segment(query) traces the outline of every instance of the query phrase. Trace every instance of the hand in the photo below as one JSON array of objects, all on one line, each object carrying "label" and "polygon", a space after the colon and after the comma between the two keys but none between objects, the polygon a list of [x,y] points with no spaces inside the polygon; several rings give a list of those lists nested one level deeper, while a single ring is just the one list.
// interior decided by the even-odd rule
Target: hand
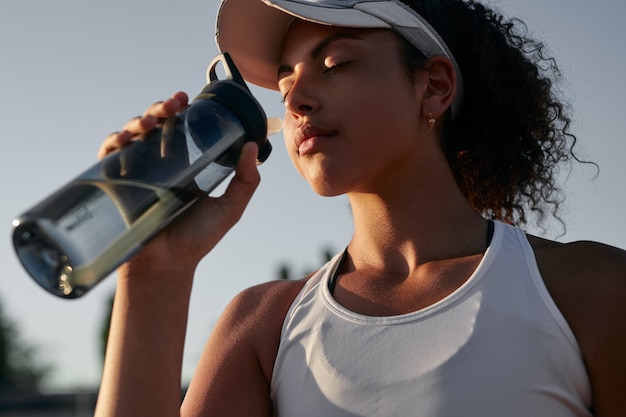
[{"label": "hand", "polygon": [[[132,261],[133,265],[144,271],[159,268],[159,263],[164,264],[176,260],[177,265],[186,265],[192,268],[213,248],[230,228],[238,221],[254,192],[260,180],[256,166],[257,144],[249,143],[244,146],[235,175],[224,194],[217,198],[205,196],[183,215],[150,242]],[[140,135],[153,129],[158,123],[188,106],[188,96],[180,91],[167,100],[155,103],[142,115],[130,120],[124,127],[122,131],[113,133],[106,138],[99,150],[98,155],[100,159],[138,139]]]},{"label": "hand", "polygon": [[122,131],[114,132],[107,137],[101,146],[98,152],[98,158],[101,159],[110,153],[127,145],[133,138],[154,128],[162,120],[173,115],[188,105],[188,95],[183,92],[177,92],[170,98],[164,101],[156,102],[151,106],[140,116],[134,118],[127,122]]}]

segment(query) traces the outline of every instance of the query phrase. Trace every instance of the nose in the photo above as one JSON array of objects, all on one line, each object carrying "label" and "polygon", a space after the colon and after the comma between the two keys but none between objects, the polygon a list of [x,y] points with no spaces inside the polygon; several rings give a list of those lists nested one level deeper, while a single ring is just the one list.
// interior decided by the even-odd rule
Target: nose
[{"label": "nose", "polygon": [[309,114],[318,110],[320,106],[319,87],[314,78],[304,70],[298,71],[296,69],[292,75],[292,83],[287,93],[284,98],[284,104],[287,111],[295,117],[303,116]]}]

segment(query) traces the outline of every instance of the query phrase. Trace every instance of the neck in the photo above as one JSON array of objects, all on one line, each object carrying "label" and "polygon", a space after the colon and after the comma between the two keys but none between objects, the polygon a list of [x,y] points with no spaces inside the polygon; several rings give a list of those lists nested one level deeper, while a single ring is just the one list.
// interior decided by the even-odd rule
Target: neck
[{"label": "neck", "polygon": [[385,269],[394,268],[394,264],[399,267],[412,269],[431,261],[455,258],[484,252],[487,230],[486,221],[473,210],[458,188],[447,163],[434,164],[442,168],[433,170],[433,163],[428,168],[428,176],[417,172],[401,181],[394,181],[393,186],[385,185],[384,192],[372,193],[353,193],[349,195],[354,218],[354,234],[349,246],[350,256],[357,267],[360,262],[370,267]]}]

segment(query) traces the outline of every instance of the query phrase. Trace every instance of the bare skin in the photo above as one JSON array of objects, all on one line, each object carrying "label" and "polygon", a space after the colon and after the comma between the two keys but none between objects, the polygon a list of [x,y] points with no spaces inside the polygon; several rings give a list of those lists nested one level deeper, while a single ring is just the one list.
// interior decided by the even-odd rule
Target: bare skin
[{"label": "bare skin", "polygon": [[599,417],[620,415],[626,408],[626,399],[624,395],[626,384],[626,328],[624,306],[621,295],[626,291],[626,253],[622,250],[594,242],[585,241],[562,244],[531,237],[530,241],[533,247],[543,279],[557,305],[569,324],[581,348],[583,357],[591,382],[594,407],[594,414]]},{"label": "bare skin", "polygon": [[[353,211],[355,231],[333,295],[339,303],[356,312],[372,315],[394,315],[414,311],[443,299],[466,281],[481,260],[485,249],[486,223],[465,201],[454,181],[439,145],[438,132],[426,123],[430,112],[438,119],[452,102],[456,86],[452,65],[443,58],[432,58],[413,80],[404,73],[396,50],[389,48],[391,35],[384,31],[353,31],[298,22],[292,23],[283,54],[278,84],[285,98],[285,142],[292,161],[314,190],[323,195],[347,194]],[[177,415],[180,404],[180,374],[188,303],[195,266],[241,216],[260,179],[254,165],[254,145],[246,148],[236,175],[225,195],[217,200],[208,199],[156,238],[145,250],[121,268],[103,381],[97,411],[97,416]],[[596,416],[618,416],[626,407],[623,389],[626,384],[626,327],[621,296],[626,290],[626,253],[592,242],[562,244],[530,237],[546,285],[577,337],[591,379]],[[307,279],[266,283],[244,291],[229,304],[208,342],[180,412],[184,416],[273,416],[269,387],[283,320],[291,303]],[[137,134],[153,127],[159,117],[167,117],[186,105],[186,95],[178,92],[172,99],[154,105],[140,118],[131,120],[123,132],[111,135],[101,147],[100,157],[124,145]],[[362,100],[373,95],[380,99],[374,103]],[[380,141],[382,132],[395,140]],[[346,162],[346,153],[355,156]]]}]

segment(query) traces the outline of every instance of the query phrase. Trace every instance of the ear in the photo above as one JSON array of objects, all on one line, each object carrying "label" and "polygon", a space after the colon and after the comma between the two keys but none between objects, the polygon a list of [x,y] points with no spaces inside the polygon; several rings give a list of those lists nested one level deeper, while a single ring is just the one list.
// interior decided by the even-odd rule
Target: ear
[{"label": "ear", "polygon": [[425,83],[424,90],[422,97],[422,107],[423,117],[427,118],[432,117],[436,119],[442,116],[450,106],[455,96],[457,89],[457,83],[456,74],[453,63],[446,57],[437,55],[429,58],[426,62],[420,76],[421,83]]}]

